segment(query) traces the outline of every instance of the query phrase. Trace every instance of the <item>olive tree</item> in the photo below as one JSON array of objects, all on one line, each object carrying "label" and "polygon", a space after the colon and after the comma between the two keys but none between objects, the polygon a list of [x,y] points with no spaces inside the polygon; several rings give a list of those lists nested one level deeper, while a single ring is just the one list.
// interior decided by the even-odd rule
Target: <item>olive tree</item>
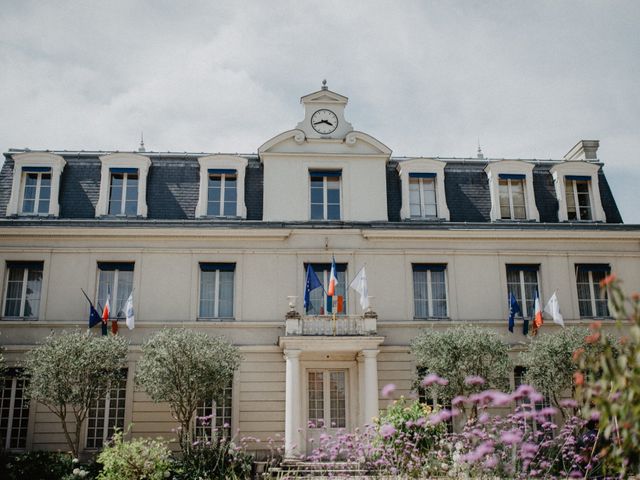
[{"label": "olive tree", "polygon": [[[509,386],[509,380],[512,367],[508,352],[508,347],[502,340],[498,334],[476,326],[467,325],[441,330],[427,330],[418,335],[411,345],[411,350],[416,359],[416,363],[419,375],[414,385],[419,388],[424,374],[434,374],[449,380],[446,385],[435,384],[429,387],[439,400],[446,402],[451,401],[454,397],[473,394],[487,388],[506,390]],[[467,377],[482,377],[485,382],[481,385],[476,382],[466,382]],[[473,417],[477,413],[474,408],[471,413]]]},{"label": "olive tree", "polygon": [[[60,421],[68,445],[74,457],[78,457],[81,429],[91,406],[105,395],[110,386],[120,378],[122,369],[125,365],[128,348],[128,343],[124,338],[116,336],[94,336],[87,332],[74,331],[52,334],[45,338],[44,342],[27,353],[24,365],[24,373],[28,378],[27,397],[46,406]],[[75,422],[74,430],[70,431],[68,424],[69,416]]]},{"label": "olive tree", "polygon": [[158,332],[145,342],[142,348],[142,356],[138,363],[136,375],[136,382],[151,398],[155,402],[169,402],[172,415],[180,424],[179,439],[181,447],[185,452],[190,449],[192,438],[192,420],[199,404],[204,401],[220,398],[226,385],[232,380],[234,372],[240,365],[240,355],[237,348],[221,337],[216,337],[186,329],[165,329]]}]

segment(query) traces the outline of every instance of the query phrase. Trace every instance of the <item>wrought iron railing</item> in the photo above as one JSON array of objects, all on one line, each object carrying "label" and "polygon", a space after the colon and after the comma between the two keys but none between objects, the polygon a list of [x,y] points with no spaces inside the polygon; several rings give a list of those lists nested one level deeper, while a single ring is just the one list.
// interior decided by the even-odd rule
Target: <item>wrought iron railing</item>
[{"label": "wrought iron railing", "polygon": [[355,336],[372,335],[376,333],[376,321],[377,319],[375,315],[338,315],[334,316],[324,315],[312,316],[288,315],[286,319],[286,335],[311,336]]}]

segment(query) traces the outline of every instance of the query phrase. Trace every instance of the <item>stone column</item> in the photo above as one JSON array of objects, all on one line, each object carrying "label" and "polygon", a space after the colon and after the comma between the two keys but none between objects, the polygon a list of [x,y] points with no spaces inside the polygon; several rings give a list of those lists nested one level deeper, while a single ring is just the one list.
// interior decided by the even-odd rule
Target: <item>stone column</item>
[{"label": "stone column", "polygon": [[379,414],[378,395],[378,383],[377,356],[380,350],[362,350],[362,354],[364,359],[364,391],[361,393],[364,395],[363,410],[365,423],[371,423],[373,417],[377,417]]},{"label": "stone column", "polygon": [[296,458],[301,450],[299,429],[301,428],[300,423],[300,407],[301,403],[300,386],[300,350],[292,350],[288,349],[283,351],[286,362],[286,386],[285,409],[285,458]]}]

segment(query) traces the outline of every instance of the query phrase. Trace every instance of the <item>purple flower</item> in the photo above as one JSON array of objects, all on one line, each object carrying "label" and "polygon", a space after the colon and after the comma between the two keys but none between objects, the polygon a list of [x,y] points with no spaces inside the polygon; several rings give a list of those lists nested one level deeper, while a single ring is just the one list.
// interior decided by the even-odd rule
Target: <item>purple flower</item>
[{"label": "purple flower", "polygon": [[552,416],[556,414],[557,414],[557,410],[555,408],[551,407],[546,407],[537,412],[537,414],[540,416]]},{"label": "purple flower", "polygon": [[432,425],[436,425],[451,418],[460,414],[459,410],[454,408],[453,410],[443,409],[429,416],[429,421]]},{"label": "purple flower", "polygon": [[380,431],[381,435],[385,438],[387,438],[393,436],[396,432],[396,430],[394,426],[390,424],[385,424],[381,427]]},{"label": "purple flower", "polygon": [[441,386],[446,386],[449,382],[445,379],[435,374],[430,374],[426,376],[425,376],[421,383],[422,385],[427,387],[433,385],[434,383]]},{"label": "purple flower", "polygon": [[498,460],[494,454],[486,459],[484,463],[484,467],[488,469],[492,469],[496,467],[498,463]]},{"label": "purple flower", "polygon": [[417,421],[416,419],[415,425],[421,427],[425,425],[426,423],[426,419],[424,417],[420,417]]},{"label": "purple flower", "polygon": [[590,415],[590,420],[593,421],[599,421],[600,417],[600,413],[597,411],[593,411]]},{"label": "purple flower", "polygon": [[490,415],[487,413],[482,413],[478,418],[478,422],[482,424],[483,424],[487,423],[490,419]]},{"label": "purple flower", "polygon": [[572,408],[576,408],[578,405],[576,401],[572,399],[564,399],[559,402],[559,403],[561,407]]},{"label": "purple flower", "polygon": [[521,442],[522,438],[522,433],[517,430],[512,430],[510,431],[506,431],[501,433],[500,438],[502,442],[508,445],[513,445]]},{"label": "purple flower", "polygon": [[525,442],[521,445],[521,449],[520,456],[523,459],[528,459],[530,460],[534,458],[537,452],[538,448],[535,444],[527,442]]},{"label": "purple flower", "polygon": [[458,406],[466,402],[466,397],[462,396],[457,396],[453,398],[451,402],[452,406]]},{"label": "purple flower", "polygon": [[475,375],[473,375],[465,378],[464,383],[470,386],[475,386],[482,385],[485,383],[485,379],[483,377]]},{"label": "purple flower", "polygon": [[513,394],[513,398],[516,399],[520,399],[530,395],[531,393],[535,391],[530,385],[522,384],[523,385],[519,385],[515,392]]},{"label": "purple flower", "polygon": [[534,403],[542,402],[544,399],[543,395],[535,391],[534,391],[529,394],[529,399]]},{"label": "purple flower", "polygon": [[382,388],[381,395],[385,398],[389,397],[396,389],[396,385],[392,383],[386,385]]},{"label": "purple flower", "polygon": [[466,454],[461,457],[462,460],[471,463],[475,463],[483,457],[488,454],[493,453],[494,449],[492,442],[488,441],[489,442],[484,442],[479,445],[475,450]]}]

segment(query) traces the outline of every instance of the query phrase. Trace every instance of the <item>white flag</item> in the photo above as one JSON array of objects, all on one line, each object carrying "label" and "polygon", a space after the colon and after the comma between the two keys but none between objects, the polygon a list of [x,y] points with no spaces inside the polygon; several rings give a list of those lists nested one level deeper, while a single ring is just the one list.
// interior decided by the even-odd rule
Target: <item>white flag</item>
[{"label": "white flag", "polygon": [[564,322],[563,317],[560,311],[559,302],[555,291],[544,308],[544,312],[548,314],[552,317],[554,323],[564,327]]},{"label": "white flag", "polygon": [[366,274],[364,266],[355,277],[350,284],[349,287],[353,289],[360,294],[360,303],[365,312],[369,306],[368,290]]},{"label": "white flag", "polygon": [[134,329],[134,318],[133,297],[133,293],[132,291],[127,300],[125,307],[126,325],[130,330]]}]

